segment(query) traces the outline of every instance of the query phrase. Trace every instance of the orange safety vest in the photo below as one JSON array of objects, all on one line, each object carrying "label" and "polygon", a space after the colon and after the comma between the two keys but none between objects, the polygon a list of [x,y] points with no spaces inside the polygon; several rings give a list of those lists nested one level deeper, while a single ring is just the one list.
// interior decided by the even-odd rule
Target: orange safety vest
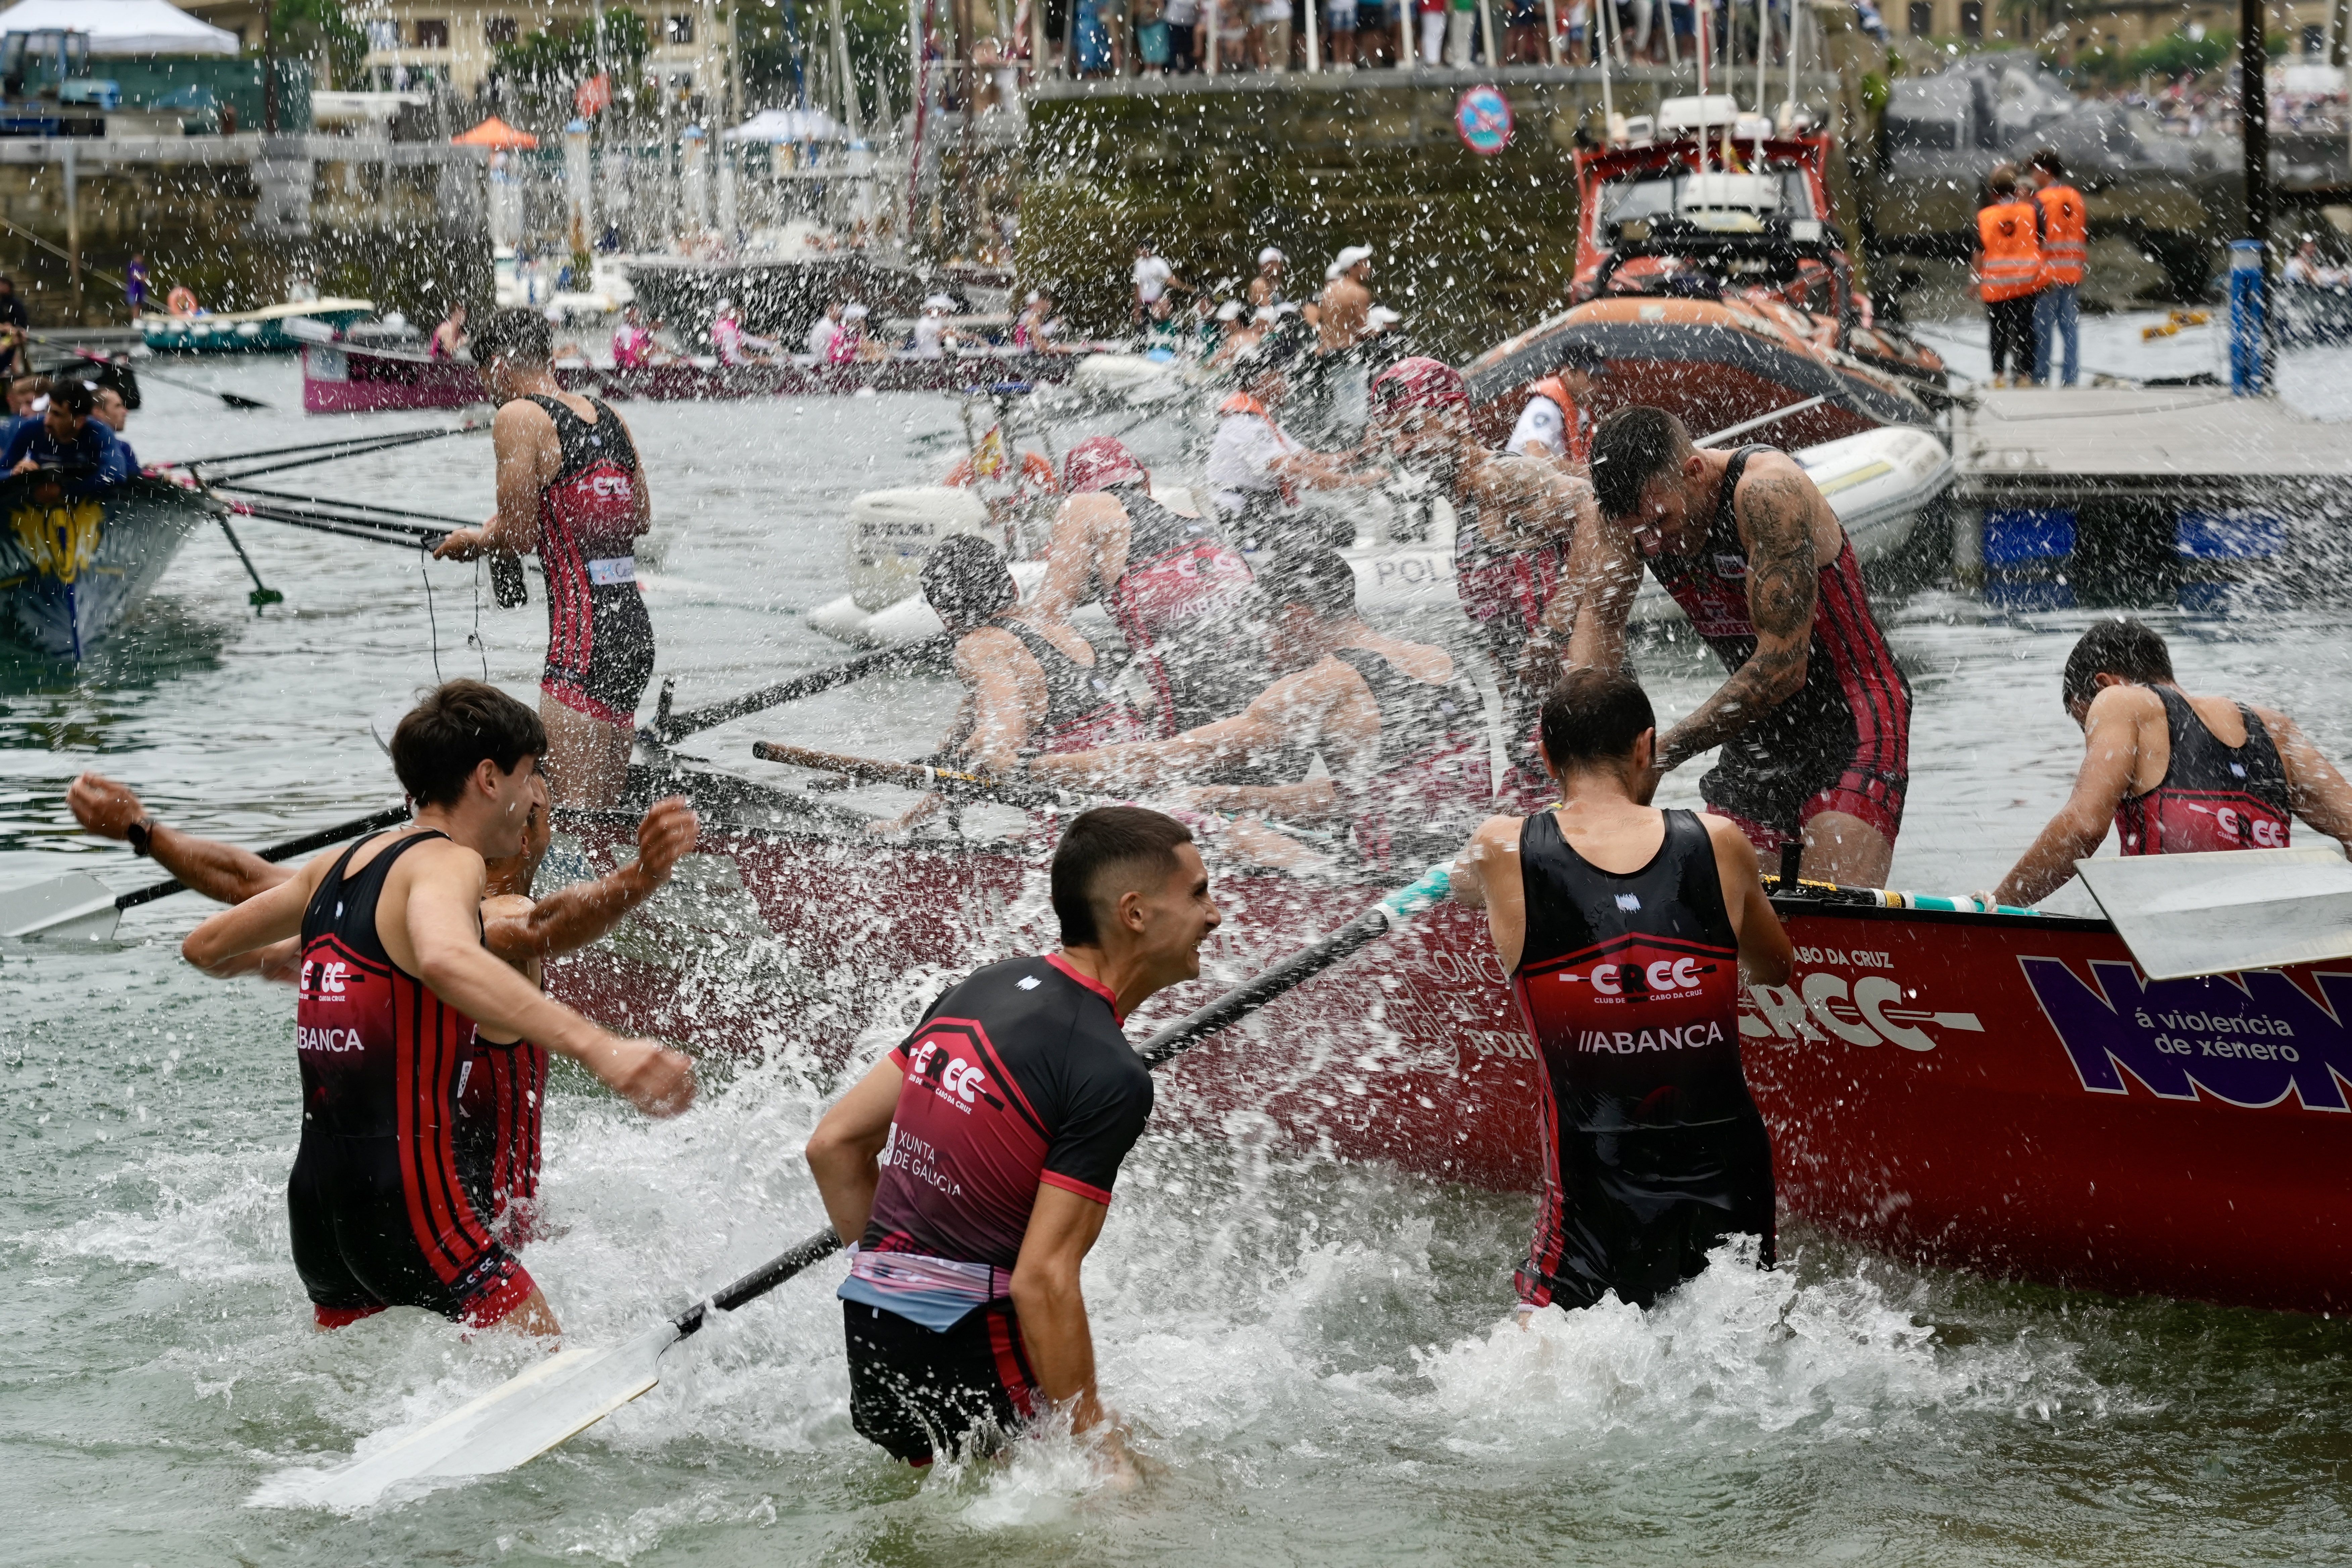
[{"label": "orange safety vest", "polygon": [[2054,184],[2035,193],[2035,202],[2040,218],[2041,284],[2078,285],[2084,276],[2087,258],[2087,216],[2082,193],[2064,184]]},{"label": "orange safety vest", "polygon": [[1531,384],[1530,391],[1553,402],[1561,411],[1563,422],[1564,460],[1580,465],[1589,464],[1591,430],[1588,421],[1559,379],[1555,376],[1544,378]]},{"label": "orange safety vest", "polygon": [[1978,219],[1981,253],[1979,267],[1981,300],[1989,303],[2031,295],[2038,290],[2042,268],[2037,235],[2037,205],[2028,202],[2012,201],[1980,209]]}]

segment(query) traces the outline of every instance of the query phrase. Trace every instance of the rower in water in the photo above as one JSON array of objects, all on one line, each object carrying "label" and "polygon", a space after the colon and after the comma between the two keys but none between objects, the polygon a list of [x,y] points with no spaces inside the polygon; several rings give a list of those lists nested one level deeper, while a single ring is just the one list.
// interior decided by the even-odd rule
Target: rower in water
[{"label": "rower in water", "polygon": [[[1192,810],[1341,825],[1360,856],[1376,864],[1421,861],[1455,845],[1492,802],[1492,780],[1481,702],[1444,649],[1379,634],[1357,615],[1354,572],[1334,551],[1277,559],[1260,574],[1259,588],[1271,617],[1270,650],[1278,677],[1240,713],[1170,739],[1027,759],[1029,774],[1060,784],[1137,791],[1186,784],[1182,803]],[[1203,783],[1237,771],[1270,776],[1272,784]],[[1236,841],[1248,853],[1266,859],[1265,839]],[[1328,772],[1306,777],[1318,753]]]},{"label": "rower in water", "polygon": [[2062,693],[2068,715],[2084,732],[2084,756],[2069,801],[1984,902],[2030,907],[2063,886],[2075,876],[2075,860],[2095,856],[2113,824],[2124,856],[2288,847],[2293,816],[2352,849],[2352,787],[2285,713],[2219,696],[2189,696],[2179,688],[2165,639],[2143,623],[2128,617],[2098,622],[2078,640],[2065,665]]},{"label": "rower in water", "polygon": [[1655,763],[1661,773],[1719,745],[1721,757],[1699,785],[1709,810],[1736,821],[1765,855],[1799,842],[1804,876],[1852,886],[1884,886],[1900,824],[1907,780],[1911,690],[1872,614],[1860,564],[1835,511],[1796,460],[1770,446],[1698,451],[1679,419],[1657,408],[1635,406],[1610,415],[1595,437],[1592,467],[1603,525],[1578,531],[1569,570],[1579,602],[1570,660],[1578,668],[1617,668],[1626,662],[1626,633],[1643,560],[1730,673],[1726,682],[1660,740]]},{"label": "rower in water", "polygon": [[1160,989],[1199,976],[1199,944],[1222,923],[1201,858],[1181,823],[1136,806],[1090,809],[1073,819],[1054,855],[1049,879],[1062,950],[982,967],[942,994],[910,1036],[823,1117],[805,1153],[836,1235],[856,1240],[843,1298],[853,1424],[860,1434],[907,1463],[927,1466],[939,1453],[992,1449],[1023,1423],[1061,1410],[1080,1435],[1103,1429],[1114,1463],[1128,1467],[1118,1421],[1101,1401],[1080,1269],[1105,1221],[1118,1168],[1145,1127],[1154,1100],[1151,1075],[1121,1032],[1122,1019]]},{"label": "rower in water", "polygon": [[544,569],[550,630],[539,710],[549,732],[549,782],[557,805],[609,808],[623,796],[635,734],[635,710],[650,681],[656,656],[653,629],[635,578],[635,541],[650,529],[650,494],[638,452],[626,423],[600,399],[563,391],[551,373],[551,334],[547,320],[532,310],[513,308],[490,316],[474,340],[482,380],[500,404],[493,426],[499,510],[484,527],[452,531],[436,549],[436,557],[465,561],[487,553],[539,553]]},{"label": "rower in water", "polygon": [[1574,599],[1559,592],[1571,540],[1598,524],[1591,487],[1544,458],[1491,451],[1472,429],[1466,387],[1458,372],[1436,360],[1415,356],[1399,362],[1371,383],[1370,440],[1436,478],[1457,513],[1454,554],[1457,595],[1487,651],[1504,702],[1507,770],[1498,793],[1505,802],[1528,807],[1550,798],[1536,741],[1538,714],[1573,630]]},{"label": "rower in water", "polygon": [[1064,489],[1068,493],[1054,529],[1045,576],[1035,598],[1037,616],[1065,626],[1082,605],[1099,596],[1158,697],[1161,733],[1171,734],[1236,712],[1265,681],[1262,631],[1249,625],[1252,573],[1213,520],[1173,512],[1150,496],[1149,473],[1118,440],[1101,436],[1076,444],[1065,459]]},{"label": "rower in water", "polygon": [[1547,699],[1541,715],[1542,754],[1561,804],[1527,817],[1497,816],[1483,824],[1453,869],[1453,896],[1486,911],[1490,934],[1545,1067],[1538,1126],[1544,1177],[1535,1237],[1515,1277],[1522,1318],[1546,1306],[1581,1309],[1610,1296],[1645,1308],[1707,1266],[1708,1254],[1735,1237],[1756,1236],[1762,1266],[1775,1262],[1775,1191],[1769,1137],[1746,1084],[1740,1054],[1740,980],[1780,985],[1791,971],[1792,949],[1765,893],[1756,853],[1737,825],[1718,816],[1651,807],[1657,738],[1652,707],[1638,683],[1621,671],[1575,670]]},{"label": "rower in water", "polygon": [[436,689],[399,722],[388,749],[416,817],[407,829],[368,837],[336,857],[320,856],[276,886],[205,921],[184,942],[184,956],[206,973],[242,973],[256,953],[299,935],[297,1040],[303,1094],[303,1132],[287,1192],[294,1257],[320,1328],[336,1328],[397,1305],[416,1306],[478,1327],[502,1323],[534,1334],[561,1332],[543,1295],[470,1194],[458,1159],[459,1096],[475,1061],[475,1026],[572,1058],[649,1115],[677,1115],[693,1100],[692,1063],[653,1041],[615,1037],[551,1000],[483,945],[486,861],[521,854],[532,805],[547,804],[538,764],[548,740],[535,713],[491,686],[460,679]]},{"label": "rower in water", "polygon": [[[593,881],[574,883],[536,901],[528,894],[551,839],[551,812],[534,801],[519,855],[486,861],[486,895],[481,905],[484,946],[540,986],[546,960],[597,942],[667,881],[677,860],[695,847],[698,820],[682,797],[670,797],[651,807],[638,826],[636,860]],[[535,1226],[548,1053],[525,1038],[498,1039],[477,1030],[473,1065],[461,1076],[456,1136],[457,1170],[478,1215],[487,1217],[492,1233],[511,1247],[531,1239]],[[300,868],[267,861],[247,849],[173,829],[155,821],[131,789],[100,775],[84,772],[68,789],[68,805],[85,830],[127,844],[200,895],[232,906],[300,875]],[[299,973],[300,939],[295,936],[224,968],[291,984]]]}]

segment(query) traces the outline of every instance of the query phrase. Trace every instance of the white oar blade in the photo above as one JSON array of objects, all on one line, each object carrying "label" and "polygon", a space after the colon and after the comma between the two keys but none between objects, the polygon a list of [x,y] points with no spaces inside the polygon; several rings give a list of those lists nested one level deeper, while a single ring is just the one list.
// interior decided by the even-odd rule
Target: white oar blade
[{"label": "white oar blade", "polygon": [[619,1346],[603,1350],[567,1350],[382,1449],[327,1472],[290,1472],[261,1489],[253,1502],[351,1510],[373,1505],[398,1486],[494,1474],[514,1468],[566,1440],[657,1384],[660,1355],[680,1338],[676,1325],[667,1321]]},{"label": "white oar blade", "polygon": [[114,891],[87,873],[74,873],[0,894],[0,935],[16,938],[37,936],[104,941],[113,935],[121,918]]},{"label": "white oar blade", "polygon": [[2077,861],[2077,870],[2149,980],[2168,980],[2352,957],[2352,862],[2332,847],[2085,859]]}]

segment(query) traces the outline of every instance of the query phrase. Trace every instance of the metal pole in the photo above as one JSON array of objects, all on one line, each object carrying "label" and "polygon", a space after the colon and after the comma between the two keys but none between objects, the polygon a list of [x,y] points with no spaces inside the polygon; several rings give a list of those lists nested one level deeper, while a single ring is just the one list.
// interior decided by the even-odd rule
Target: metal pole
[{"label": "metal pole", "polygon": [[262,0],[261,10],[262,52],[262,132],[273,137],[278,131],[278,106],[276,45],[274,28],[274,0]]},{"label": "metal pole", "polygon": [[1610,70],[1612,51],[1622,47],[1622,36],[1617,34],[1614,25],[1614,0],[1593,0],[1594,25],[1599,30],[1597,38],[1603,113],[1601,142],[1604,147],[1613,145],[1613,105]]},{"label": "metal pole", "polygon": [[[1412,36],[1413,16],[1412,0],[1395,0],[1400,6],[1398,26],[1400,52],[1396,68],[1402,70],[1412,69],[1415,60],[1415,41]],[[1213,4],[1221,0],[1212,0]]]},{"label": "metal pole", "polygon": [[841,0],[829,0],[829,17],[833,28],[841,123],[845,132],[858,132],[861,111],[851,75],[845,28]]},{"label": "metal pole", "polygon": [[1559,35],[1559,25],[1556,0],[1545,0],[1544,12],[1547,33],[1547,57],[1550,64],[1556,68],[1561,64]]},{"label": "metal pole", "polygon": [[84,321],[83,274],[80,248],[80,230],[78,194],[78,150],[72,139],[65,139],[62,145],[63,172],[66,205],[68,258],[75,321],[79,324]]},{"label": "metal pole", "polygon": [[[2268,174],[2268,134],[2266,92],[2267,48],[2264,30],[2268,7],[2260,0],[2241,0],[2239,46],[2246,226],[2248,237],[2258,244],[2265,295],[2271,279],[2270,238],[2272,203]],[[2274,312],[2265,309],[2263,314],[2262,384],[2264,391],[2271,389],[2275,358]]]},{"label": "metal pole", "polygon": [[1499,65],[1491,6],[1493,0],[1480,0],[1479,6],[1481,28],[1487,68],[1491,71]]},{"label": "metal pole", "polygon": [[1321,70],[1319,28],[1320,0],[1308,0],[1306,6],[1307,23],[1307,70],[1312,74]]}]

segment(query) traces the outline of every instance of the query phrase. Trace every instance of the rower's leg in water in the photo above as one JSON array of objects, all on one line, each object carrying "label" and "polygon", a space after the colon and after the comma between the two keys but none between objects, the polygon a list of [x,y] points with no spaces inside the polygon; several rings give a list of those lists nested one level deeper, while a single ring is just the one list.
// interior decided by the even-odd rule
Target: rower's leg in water
[{"label": "rower's leg in water", "polygon": [[617,805],[624,794],[634,731],[591,719],[542,693],[539,709],[549,737],[549,752],[544,763],[551,801],[559,807],[598,808]]},{"label": "rower's leg in water", "polygon": [[1832,882],[1846,887],[1883,888],[1891,868],[1893,844],[1879,830],[1855,815],[1824,810],[1814,815],[1804,825],[1801,875],[1806,879]]},{"label": "rower's leg in water", "polygon": [[562,1330],[541,1289],[535,1287],[530,1293],[506,1314],[489,1326],[529,1334],[551,1338],[561,1337]]}]

